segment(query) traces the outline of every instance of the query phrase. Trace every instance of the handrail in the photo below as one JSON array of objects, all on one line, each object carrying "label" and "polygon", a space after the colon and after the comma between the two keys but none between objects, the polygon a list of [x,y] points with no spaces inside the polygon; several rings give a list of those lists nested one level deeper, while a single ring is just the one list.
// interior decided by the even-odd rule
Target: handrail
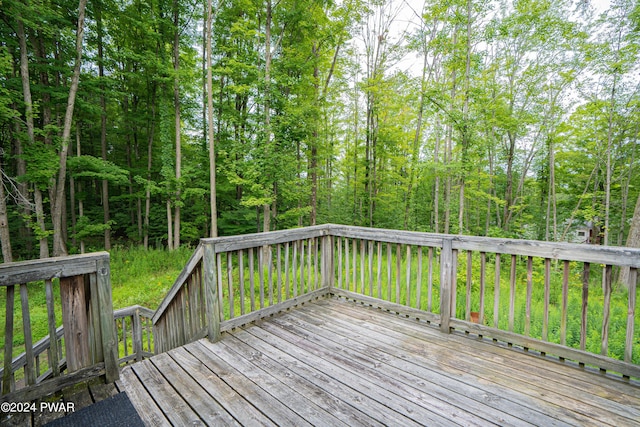
[{"label": "handrail", "polygon": [[202,243],[199,243],[190,258],[172,286],[165,296],[152,317],[154,325],[162,315],[176,295],[180,290],[202,260],[203,252],[203,248]]},{"label": "handrail", "polygon": [[[108,252],[0,264],[0,286],[6,290],[6,300],[4,346],[4,366],[2,370],[2,400],[20,397],[34,399],[86,379],[88,375],[105,375],[105,381],[114,382],[119,376],[117,363],[116,342],[114,338],[109,259]],[[46,296],[48,335],[34,345],[29,306],[29,289],[43,288]],[[25,351],[23,355],[13,358],[14,306],[16,287],[19,288]],[[23,371],[25,385],[20,391],[16,378],[17,369]],[[60,296],[54,298],[53,278],[60,280]],[[62,316],[60,328],[56,317],[56,299],[61,306]],[[40,358],[46,350],[47,359]],[[60,333],[63,337],[64,349],[60,338]]]}]

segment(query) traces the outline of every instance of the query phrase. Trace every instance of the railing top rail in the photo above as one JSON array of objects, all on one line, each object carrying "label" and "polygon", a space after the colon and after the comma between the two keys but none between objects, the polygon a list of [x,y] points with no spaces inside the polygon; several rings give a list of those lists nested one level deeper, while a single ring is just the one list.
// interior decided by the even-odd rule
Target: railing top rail
[{"label": "railing top rail", "polygon": [[356,226],[328,224],[330,234],[335,236],[353,238],[379,241],[387,243],[393,243],[417,245],[436,247],[442,247],[442,240],[445,238],[450,238],[455,236],[433,233],[375,228]]},{"label": "railing top rail", "polygon": [[50,279],[76,276],[96,272],[96,261],[105,259],[109,260],[109,252],[98,252],[96,253],[48,258],[0,264],[0,286],[8,286],[17,284]]},{"label": "railing top rail", "polygon": [[133,315],[138,313],[142,316],[147,317],[152,317],[155,313],[154,311],[146,307],[138,305],[130,306],[115,310],[114,311],[114,318],[120,318]]},{"label": "railing top rail", "polygon": [[197,246],[192,255],[174,283],[174,284],[168,292],[163,300],[155,312],[152,317],[152,323],[154,324],[158,321],[173,299],[198,264],[202,259],[204,251],[202,241],[198,246]]},{"label": "railing top rail", "polygon": [[529,256],[561,260],[606,264],[640,268],[640,249],[635,248],[580,244],[561,242],[550,242],[514,239],[484,238],[465,236],[457,236],[453,241],[453,248],[461,250],[473,250],[497,253]]},{"label": "railing top rail", "polygon": [[331,224],[326,224],[322,225],[312,226],[307,227],[267,232],[263,233],[257,233],[201,239],[201,244],[215,244],[215,252],[218,253],[268,245],[288,242],[308,238],[319,237],[329,235],[333,225]]},{"label": "railing top rail", "polygon": [[443,239],[452,240],[452,249],[463,250],[472,250],[495,253],[540,257],[561,260],[607,264],[640,268],[640,249],[636,248],[592,245],[558,242],[549,242],[519,239],[498,238],[416,232],[408,231],[328,224],[330,235],[394,243],[436,247],[442,247]]}]

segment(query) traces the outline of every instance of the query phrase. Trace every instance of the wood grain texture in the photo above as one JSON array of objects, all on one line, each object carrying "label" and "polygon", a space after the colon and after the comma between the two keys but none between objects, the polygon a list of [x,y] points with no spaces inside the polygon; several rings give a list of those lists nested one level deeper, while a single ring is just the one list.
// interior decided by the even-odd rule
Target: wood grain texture
[{"label": "wood grain texture", "polygon": [[35,260],[6,263],[0,264],[0,286],[6,286],[58,278],[70,277],[87,274],[94,272],[97,260],[102,259],[109,260],[109,254],[106,252],[95,253],[62,257],[55,257]]},{"label": "wood grain texture", "polygon": [[[637,425],[640,418],[640,384],[609,377],[508,349],[486,340],[471,339],[457,334],[445,334],[425,321],[374,306],[341,298],[319,299],[224,334],[219,342],[197,341],[126,368],[121,380],[134,405],[148,424],[157,425],[198,421],[206,424],[277,425],[399,425],[408,426],[427,425],[600,426]],[[396,308],[418,313],[422,311],[395,303]],[[334,288],[335,292],[355,297],[359,294]],[[451,319],[451,327],[457,327],[457,320]],[[380,301],[365,295],[366,301]]]}]

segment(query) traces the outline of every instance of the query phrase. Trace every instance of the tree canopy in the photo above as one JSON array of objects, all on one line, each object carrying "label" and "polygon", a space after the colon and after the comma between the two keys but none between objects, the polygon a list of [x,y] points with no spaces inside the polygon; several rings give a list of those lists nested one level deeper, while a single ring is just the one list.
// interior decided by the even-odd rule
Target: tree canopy
[{"label": "tree canopy", "polygon": [[639,246],[640,209],[639,92],[640,5],[636,1],[530,0],[362,0],[326,1],[220,0],[196,2],[156,0],[42,1],[2,0],[0,31],[0,236],[4,261],[134,244],[174,247],[194,242],[200,237],[265,231],[327,222],[438,232]]}]

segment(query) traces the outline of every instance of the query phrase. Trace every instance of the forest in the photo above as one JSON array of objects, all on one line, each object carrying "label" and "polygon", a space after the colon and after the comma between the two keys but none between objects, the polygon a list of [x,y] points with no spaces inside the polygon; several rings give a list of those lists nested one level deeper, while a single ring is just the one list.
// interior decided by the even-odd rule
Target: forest
[{"label": "forest", "polygon": [[175,249],[204,237],[283,229],[331,222],[376,227],[471,235],[640,246],[640,66],[640,3],[630,0],[265,0],[0,0],[0,234],[3,262],[131,246]]}]

